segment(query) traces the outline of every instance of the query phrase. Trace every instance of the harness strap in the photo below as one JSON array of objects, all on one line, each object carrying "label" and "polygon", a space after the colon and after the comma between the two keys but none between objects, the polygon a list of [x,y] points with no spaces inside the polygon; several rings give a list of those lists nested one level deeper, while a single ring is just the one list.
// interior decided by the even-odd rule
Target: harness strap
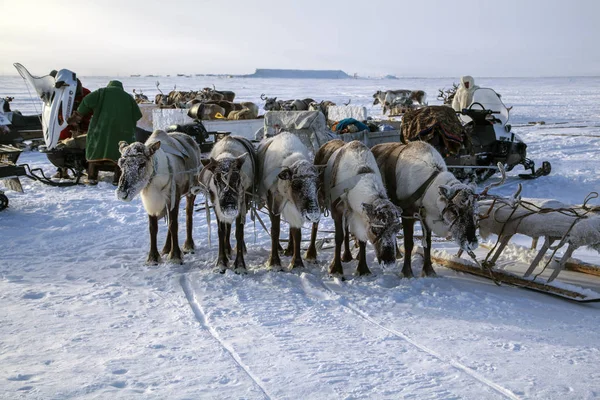
[{"label": "harness strap", "polygon": [[324,186],[326,207],[328,209],[340,199],[343,194],[349,192],[361,180],[363,175],[367,173],[374,173],[370,168],[365,168],[355,175],[348,178],[338,183],[334,186],[337,175],[340,165],[340,161],[343,155],[343,150],[337,150],[335,156],[336,157],[330,157],[327,164],[324,175]]},{"label": "harness strap", "polygon": [[441,171],[436,169],[430,176],[412,195],[405,199],[400,200],[399,198],[396,203],[404,210],[408,210],[412,208],[417,201],[426,193],[430,186],[437,177]]},{"label": "harness strap", "polygon": [[396,146],[389,146],[389,148],[377,158],[378,167],[383,173],[383,178],[386,185],[389,197],[392,202],[396,204],[398,203],[397,192],[396,165],[399,157],[406,147],[405,145],[398,145]]}]

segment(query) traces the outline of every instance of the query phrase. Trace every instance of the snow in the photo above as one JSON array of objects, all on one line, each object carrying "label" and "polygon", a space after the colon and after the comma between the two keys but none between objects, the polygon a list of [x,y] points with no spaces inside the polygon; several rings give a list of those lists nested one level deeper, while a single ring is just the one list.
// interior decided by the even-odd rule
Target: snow
[{"label": "snow", "polygon": [[[246,224],[248,274],[215,273],[216,239],[209,249],[205,212],[195,212],[194,230],[197,252],[185,256],[183,265],[144,266],[149,244],[147,220],[140,198],[128,203],[117,201],[111,176],[101,172],[99,185],[57,188],[22,178],[25,193],[6,192],[11,206],[0,214],[0,398],[87,399],[97,398],[242,399],[460,399],[592,399],[600,396],[600,337],[598,304],[579,304],[466,275],[436,265],[438,278],[400,279],[400,265],[384,270],[375,263],[372,246],[368,246],[368,261],[374,276],[353,278],[356,260],[343,266],[348,279],[343,282],[326,274],[333,250],[320,251],[318,263],[294,272],[269,272],[265,267],[271,239],[257,221]],[[552,175],[524,183],[523,197],[552,198],[568,203],[581,203],[589,192],[599,190],[600,128],[600,78],[478,79],[476,84],[495,88],[514,109],[510,121],[528,145],[528,155],[539,165],[543,159],[552,162]],[[411,79],[388,81],[320,81],[231,79],[216,82],[217,89],[239,89],[241,99],[259,101],[260,93],[278,97],[307,96],[366,106],[371,115],[381,111],[370,105],[376,89],[425,89],[431,102],[438,88],[451,86],[452,79]],[[1,95],[18,95],[12,107],[30,114],[35,110],[21,79],[0,76]],[[175,82],[182,90],[209,86],[208,78],[161,78],[161,89]],[[53,174],[54,169],[43,154],[28,150],[18,160]],[[155,78],[122,78],[127,90],[139,88],[151,96]],[[507,195],[515,191],[519,167],[509,173],[509,183],[494,192]],[[581,248],[573,256],[600,265],[600,254]],[[108,78],[82,78],[91,90],[107,82]],[[436,240],[434,247],[453,254],[456,245]],[[511,245],[508,255],[529,259],[525,251]],[[517,234],[513,242],[527,247],[531,240]],[[166,224],[159,224],[159,245],[165,241]],[[322,218],[322,229],[334,230],[330,218]],[[416,255],[412,265],[420,269],[421,259]],[[546,121],[546,125],[527,125],[531,121]],[[180,228],[183,233],[184,213],[180,212]],[[217,227],[212,217],[213,236]]]}]

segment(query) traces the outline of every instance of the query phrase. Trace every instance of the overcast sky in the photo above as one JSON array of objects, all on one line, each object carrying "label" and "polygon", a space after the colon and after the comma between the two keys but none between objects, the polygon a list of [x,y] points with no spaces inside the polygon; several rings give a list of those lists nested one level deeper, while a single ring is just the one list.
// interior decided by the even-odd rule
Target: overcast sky
[{"label": "overcast sky", "polygon": [[45,75],[52,69],[68,68],[81,75],[173,74],[218,73],[244,74],[253,72],[255,68],[317,69],[339,69],[364,76],[391,74],[410,77],[500,76],[551,76],[600,75],[600,0],[467,0],[253,0],[118,0],[61,1],[57,0],[0,0],[2,19],[0,74],[9,75],[17,74],[12,63],[21,62],[35,75]]}]

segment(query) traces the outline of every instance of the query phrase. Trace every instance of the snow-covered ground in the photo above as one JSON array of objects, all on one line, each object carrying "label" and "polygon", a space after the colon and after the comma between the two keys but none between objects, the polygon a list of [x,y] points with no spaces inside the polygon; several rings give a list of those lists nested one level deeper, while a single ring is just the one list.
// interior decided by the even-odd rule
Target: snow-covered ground
[{"label": "snow-covered ground", "polygon": [[[139,199],[127,204],[116,199],[109,175],[102,175],[100,185],[58,188],[23,179],[25,193],[7,192],[11,206],[0,215],[0,397],[54,399],[86,398],[238,399],[463,399],[528,398],[539,399],[592,399],[600,397],[600,313],[598,304],[579,304],[461,274],[438,266],[438,278],[400,279],[399,268],[384,271],[374,263],[372,249],[368,254],[374,277],[352,278],[355,261],[344,265],[348,281],[329,278],[325,271],[332,256],[331,249],[320,253],[319,262],[295,272],[267,272],[263,265],[268,256],[269,238],[257,222],[246,224],[248,275],[215,274],[216,230],[213,217],[213,246],[209,249],[205,213],[195,213],[196,253],[185,256],[185,265],[144,266],[149,244],[146,215]],[[513,108],[512,123],[529,147],[528,155],[538,162],[549,160],[553,167],[552,175],[524,183],[523,196],[555,198],[568,203],[581,203],[589,192],[600,190],[600,78],[480,79],[475,83],[495,88]],[[432,105],[438,88],[451,86],[452,79],[406,79],[395,81],[211,80],[204,78],[161,78],[161,88],[197,89],[215,83],[217,88],[238,90],[241,98],[257,101],[262,92],[269,96],[326,98],[367,105],[372,115],[381,111],[370,106],[373,91],[392,88],[426,89]],[[0,95],[18,95],[12,107],[28,113],[35,112],[22,80],[0,76]],[[127,90],[142,88],[146,94],[155,94],[154,78],[123,78]],[[23,153],[19,161],[54,172],[45,155],[32,151]],[[574,256],[600,265],[600,255],[582,248]],[[94,90],[109,78],[83,78],[84,84]],[[509,195],[516,188],[513,182],[495,192]],[[435,242],[434,247],[455,250],[454,244]],[[159,242],[164,241],[166,226],[160,224]],[[544,120],[546,125],[527,126],[527,122]],[[332,230],[332,222],[324,218],[324,230]],[[516,237],[517,244],[529,245],[527,238]],[[419,256],[412,262],[419,268]]]}]

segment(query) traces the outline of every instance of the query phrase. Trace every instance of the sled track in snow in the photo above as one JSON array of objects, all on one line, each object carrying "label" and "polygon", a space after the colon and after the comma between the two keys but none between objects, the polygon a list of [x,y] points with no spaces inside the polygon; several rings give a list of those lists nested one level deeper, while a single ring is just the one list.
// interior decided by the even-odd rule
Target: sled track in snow
[{"label": "sled track in snow", "polygon": [[260,384],[260,380],[255,376],[253,375],[248,366],[244,364],[241,358],[235,351],[232,346],[228,345],[220,336],[216,330],[208,321],[205,313],[195,296],[191,284],[185,274],[180,277],[180,284],[183,290],[187,300],[193,312],[196,319],[202,327],[204,327],[211,335],[228,353],[235,363],[239,366],[261,391],[265,397],[265,398],[270,400],[272,397],[268,394],[266,389]]},{"label": "sled track in snow", "polygon": [[[491,381],[468,367],[453,359],[445,357],[431,349],[419,343],[405,334],[396,330],[384,326],[372,318],[365,312],[348,300],[342,292],[333,289],[325,282],[319,280],[322,287],[328,292],[340,297],[340,304],[352,313],[371,324],[407,342],[427,354],[465,373],[482,384],[490,388],[509,399],[520,400],[520,398],[509,390]],[[315,285],[312,279],[307,279],[303,277],[304,281],[310,282],[311,285]]]}]

